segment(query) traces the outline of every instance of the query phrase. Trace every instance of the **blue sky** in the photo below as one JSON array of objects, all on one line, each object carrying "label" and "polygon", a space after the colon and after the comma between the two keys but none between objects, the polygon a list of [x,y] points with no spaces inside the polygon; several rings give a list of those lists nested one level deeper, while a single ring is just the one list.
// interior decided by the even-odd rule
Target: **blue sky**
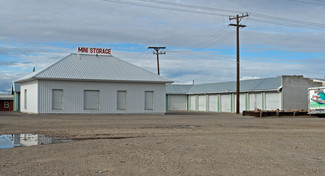
[{"label": "blue sky", "polygon": [[244,1],[236,0],[204,0],[200,1],[188,0],[81,0],[59,1],[16,0],[12,1],[0,0],[1,4],[0,11],[0,72],[0,93],[8,93],[11,89],[11,82],[31,72],[35,66],[37,70],[69,54],[76,52],[77,46],[112,48],[112,55],[155,73],[157,72],[155,55],[146,47],[151,46],[167,46],[166,55],[160,55],[160,68],[162,76],[179,83],[190,83],[193,79],[197,83],[203,83],[235,80],[236,57],[235,28],[227,25],[235,21],[229,21],[228,17],[246,12],[250,15],[240,22],[248,26],[240,30],[241,60],[241,79],[272,77],[282,75],[301,75],[312,78],[324,78],[325,74],[324,64],[325,54],[325,25],[324,20],[325,0],[248,0]]}]

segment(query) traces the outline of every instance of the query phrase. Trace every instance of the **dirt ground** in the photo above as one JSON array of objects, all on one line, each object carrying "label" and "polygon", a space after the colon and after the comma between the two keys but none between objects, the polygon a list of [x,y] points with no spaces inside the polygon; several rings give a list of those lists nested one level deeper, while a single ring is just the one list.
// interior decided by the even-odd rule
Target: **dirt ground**
[{"label": "dirt ground", "polygon": [[223,113],[172,113],[165,115],[29,115],[17,113],[6,113],[0,112],[0,134],[30,133],[75,139],[71,142],[5,149],[0,149],[0,175],[133,175],[188,175],[192,176],[207,175],[247,175],[251,176],[270,175],[325,175],[325,118],[265,118],[243,117],[239,115]]}]

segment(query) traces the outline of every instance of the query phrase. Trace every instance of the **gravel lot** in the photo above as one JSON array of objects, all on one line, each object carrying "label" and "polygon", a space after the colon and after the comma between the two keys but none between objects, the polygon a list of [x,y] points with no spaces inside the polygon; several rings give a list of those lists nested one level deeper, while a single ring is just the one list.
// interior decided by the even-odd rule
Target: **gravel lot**
[{"label": "gravel lot", "polygon": [[72,142],[5,149],[0,149],[0,175],[142,175],[243,175],[325,175],[325,118],[263,118],[243,117],[239,115],[223,113],[172,113],[165,115],[29,115],[17,113],[6,113],[0,112],[0,134],[30,133],[74,139]]}]

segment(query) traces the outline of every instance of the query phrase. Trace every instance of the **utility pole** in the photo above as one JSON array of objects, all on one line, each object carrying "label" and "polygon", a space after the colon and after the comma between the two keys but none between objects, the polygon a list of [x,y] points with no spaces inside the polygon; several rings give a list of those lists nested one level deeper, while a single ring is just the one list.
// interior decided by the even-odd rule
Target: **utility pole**
[{"label": "utility pole", "polygon": [[148,49],[153,49],[156,51],[152,53],[157,55],[157,63],[158,75],[160,75],[159,60],[159,54],[166,54],[166,52],[159,52],[160,49],[166,49],[166,47],[148,47]]},{"label": "utility pole", "polygon": [[247,13],[245,14],[240,15],[242,16],[237,15],[234,17],[229,17],[229,20],[236,20],[236,24],[229,24],[229,26],[234,26],[236,27],[237,39],[237,72],[236,89],[236,114],[239,114],[240,112],[240,65],[239,48],[239,29],[242,28],[246,27],[246,25],[239,24],[241,23],[242,18],[247,17],[250,15]]}]

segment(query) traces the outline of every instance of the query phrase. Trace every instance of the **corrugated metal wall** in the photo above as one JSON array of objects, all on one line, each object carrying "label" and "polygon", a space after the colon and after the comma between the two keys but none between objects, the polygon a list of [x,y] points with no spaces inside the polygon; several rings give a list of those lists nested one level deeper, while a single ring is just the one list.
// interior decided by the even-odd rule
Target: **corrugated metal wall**
[{"label": "corrugated metal wall", "polygon": [[[34,81],[33,81],[25,83],[21,83],[21,94],[20,99],[21,97],[20,104],[20,108],[21,112],[30,113],[37,113],[38,111],[38,81],[36,80]],[[25,109],[25,98],[26,97],[27,106]],[[25,95],[25,94],[25,89],[27,93],[27,95]]]},{"label": "corrugated metal wall", "polygon": [[[114,83],[92,82],[85,82],[53,81],[39,80],[39,113],[115,113],[165,113],[166,109],[165,96],[165,84],[151,84],[129,83]],[[99,110],[84,110],[84,90],[99,90]],[[63,110],[52,110],[52,89],[63,89]],[[124,90],[127,92],[126,99],[126,110],[117,110],[117,90]],[[153,110],[145,110],[145,91],[154,91],[153,100]]]},{"label": "corrugated metal wall", "polygon": [[[189,104],[187,109],[191,111],[197,111],[220,112],[236,112],[236,93],[229,93],[225,94],[191,95],[189,97]],[[263,110],[272,110],[281,109],[281,92],[252,92],[248,93],[240,93],[240,111],[249,110],[254,110],[255,108]],[[184,106],[186,103],[186,95],[168,95],[169,99],[168,105],[173,104],[170,107]],[[175,101],[178,96],[184,96],[182,101],[177,100],[177,102]],[[177,110],[175,107],[173,110]],[[180,103],[182,104],[177,104]]]},{"label": "corrugated metal wall", "polygon": [[265,93],[265,110],[272,110],[281,109],[281,103],[280,105],[281,99],[281,93]]}]

